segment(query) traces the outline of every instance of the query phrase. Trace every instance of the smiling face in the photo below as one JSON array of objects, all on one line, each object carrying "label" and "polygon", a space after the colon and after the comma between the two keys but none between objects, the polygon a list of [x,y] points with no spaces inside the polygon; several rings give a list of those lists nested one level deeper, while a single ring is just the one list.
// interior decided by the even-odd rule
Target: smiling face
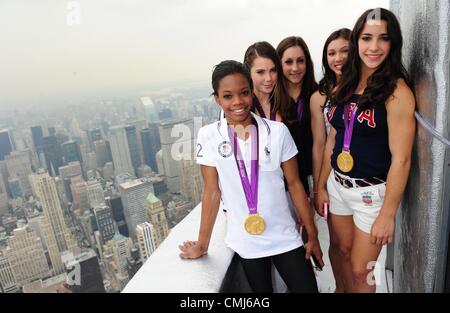
[{"label": "smiling face", "polygon": [[251,123],[251,118],[250,111],[252,104],[252,94],[249,83],[246,77],[239,73],[224,76],[220,81],[218,87],[217,94],[215,97],[216,102],[220,105],[223,110],[228,123],[232,125],[241,125],[246,126]]},{"label": "smiling face", "polygon": [[283,71],[284,76],[288,82],[294,85],[298,85],[302,83],[306,72],[306,60],[304,52],[302,48],[298,46],[293,46],[286,49],[283,54],[281,60]]},{"label": "smiling face", "polygon": [[270,94],[274,87],[278,77],[278,75],[275,64],[271,59],[263,57],[256,57],[253,61],[250,71],[255,93]]},{"label": "smiling face", "polygon": [[390,38],[387,29],[387,22],[383,20],[379,20],[374,22],[366,22],[362,31],[358,39],[358,49],[359,55],[363,69],[374,71],[385,61],[389,54],[391,46]]},{"label": "smiling face", "polygon": [[330,68],[337,76],[342,76],[342,67],[346,62],[348,58],[349,48],[349,41],[341,37],[332,41],[331,41],[327,48],[327,61]]}]

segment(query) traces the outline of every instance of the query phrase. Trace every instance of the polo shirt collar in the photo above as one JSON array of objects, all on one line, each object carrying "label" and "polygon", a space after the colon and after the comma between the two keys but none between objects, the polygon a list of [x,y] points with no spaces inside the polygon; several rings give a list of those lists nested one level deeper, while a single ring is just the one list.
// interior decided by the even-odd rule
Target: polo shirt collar
[{"label": "polo shirt collar", "polygon": [[[249,112],[256,121],[258,126],[259,136],[261,138],[267,138],[268,134],[268,130],[264,122],[261,117],[257,115],[252,112]],[[224,116],[221,120],[220,131],[221,134],[230,141],[231,141],[228,134],[228,127],[227,122],[225,117]]]}]

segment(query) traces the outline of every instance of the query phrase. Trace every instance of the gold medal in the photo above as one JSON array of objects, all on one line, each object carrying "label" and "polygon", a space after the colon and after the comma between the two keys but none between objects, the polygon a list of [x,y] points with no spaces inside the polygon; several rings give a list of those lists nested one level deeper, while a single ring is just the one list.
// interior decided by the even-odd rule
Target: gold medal
[{"label": "gold medal", "polygon": [[342,172],[346,173],[351,171],[354,165],[354,161],[352,155],[351,157],[350,151],[343,151],[338,155],[337,159],[337,163],[338,167]]},{"label": "gold medal", "polygon": [[266,227],[264,219],[258,214],[250,214],[245,221],[244,227],[248,233],[254,235],[258,235],[262,234]]}]

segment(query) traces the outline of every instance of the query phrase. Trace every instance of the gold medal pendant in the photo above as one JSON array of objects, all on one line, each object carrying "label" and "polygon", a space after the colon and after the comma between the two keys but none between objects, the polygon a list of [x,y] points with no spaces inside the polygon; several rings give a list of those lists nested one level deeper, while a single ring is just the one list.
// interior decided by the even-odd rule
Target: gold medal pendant
[{"label": "gold medal pendant", "polygon": [[338,155],[337,159],[337,163],[338,167],[342,172],[346,173],[351,171],[354,165],[354,161],[352,155],[351,157],[350,151],[343,151]]},{"label": "gold medal pendant", "polygon": [[266,227],[264,219],[258,214],[250,214],[245,221],[244,227],[248,233],[254,235],[258,235],[262,234]]}]

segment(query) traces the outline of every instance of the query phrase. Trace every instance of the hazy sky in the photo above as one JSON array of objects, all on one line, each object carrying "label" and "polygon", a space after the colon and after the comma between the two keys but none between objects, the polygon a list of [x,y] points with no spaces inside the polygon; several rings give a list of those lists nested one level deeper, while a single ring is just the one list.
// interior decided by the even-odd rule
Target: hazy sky
[{"label": "hazy sky", "polygon": [[[223,59],[235,59],[241,61],[246,48],[255,41],[266,40],[275,46],[286,36],[301,35],[309,45],[318,73],[320,64],[322,46],[326,38],[334,29],[352,26],[365,9],[382,6],[388,8],[388,0],[197,0],[80,0],[76,1],[56,0],[0,0],[0,107],[41,102],[47,100],[111,92],[132,88],[143,92],[155,82],[197,80],[209,80],[212,67]],[[76,15],[79,4],[80,20]]]}]

